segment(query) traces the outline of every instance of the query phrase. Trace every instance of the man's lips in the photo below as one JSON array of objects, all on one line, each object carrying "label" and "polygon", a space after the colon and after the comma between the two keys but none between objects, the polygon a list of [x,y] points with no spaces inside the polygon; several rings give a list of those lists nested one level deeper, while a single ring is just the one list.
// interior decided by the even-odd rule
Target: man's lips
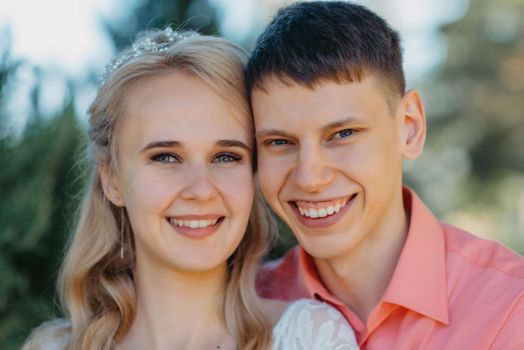
[{"label": "man's lips", "polygon": [[318,228],[331,226],[339,220],[349,208],[354,200],[357,196],[357,194],[353,194],[353,195],[325,201],[306,201],[302,200],[298,201],[290,202],[290,206],[297,215],[301,223],[310,227],[318,227]]},{"label": "man's lips", "polygon": [[336,199],[323,201],[295,201],[295,204],[299,211],[301,215],[310,218],[320,218],[329,216],[339,212],[355,195],[351,195],[353,196],[341,197]]}]

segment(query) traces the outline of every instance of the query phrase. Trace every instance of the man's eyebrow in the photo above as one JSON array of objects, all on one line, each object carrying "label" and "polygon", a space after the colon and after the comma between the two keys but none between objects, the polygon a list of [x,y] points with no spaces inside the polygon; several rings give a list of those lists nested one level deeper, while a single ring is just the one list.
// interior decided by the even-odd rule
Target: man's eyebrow
[{"label": "man's eyebrow", "polygon": [[360,124],[362,121],[357,118],[353,116],[349,116],[340,120],[338,120],[328,124],[322,128],[325,131],[338,128],[343,126],[347,126],[353,124]]},{"label": "man's eyebrow", "polygon": [[250,147],[243,142],[238,140],[227,139],[223,140],[220,140],[215,143],[219,146],[226,147],[238,147],[244,149],[249,152],[253,152],[252,151],[251,147]]},{"label": "man's eyebrow", "polygon": [[140,152],[143,152],[150,149],[159,148],[163,148],[180,147],[181,143],[178,141],[155,141],[146,145]]},{"label": "man's eyebrow", "polygon": [[268,129],[264,130],[261,130],[256,132],[256,137],[264,137],[272,135],[277,135],[287,137],[291,137],[292,135],[284,130],[280,129]]},{"label": "man's eyebrow", "polygon": [[[325,131],[333,129],[350,124],[360,124],[361,120],[353,116],[350,116],[345,118],[332,122],[321,128]],[[256,137],[264,137],[273,135],[277,135],[287,137],[292,137],[292,134],[284,130],[280,129],[270,129],[264,130],[264,129],[256,132]]]}]

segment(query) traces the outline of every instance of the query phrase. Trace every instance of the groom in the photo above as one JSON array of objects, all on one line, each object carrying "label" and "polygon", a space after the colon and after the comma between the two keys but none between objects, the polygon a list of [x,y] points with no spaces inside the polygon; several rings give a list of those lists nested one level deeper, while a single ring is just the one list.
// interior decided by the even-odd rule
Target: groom
[{"label": "groom", "polygon": [[293,231],[300,244],[282,259],[265,265],[258,276],[258,289],[263,297],[283,299],[316,298],[336,306],[355,329],[360,346],[365,349],[524,349],[524,259],[499,244],[478,238],[460,229],[438,221],[415,193],[402,185],[402,160],[418,158],[423,149],[426,131],[424,106],[417,91],[405,89],[399,36],[384,20],[364,7],[346,2],[303,2],[283,8],[259,37],[247,68],[247,85],[251,98],[256,130],[260,186],[270,206]]}]

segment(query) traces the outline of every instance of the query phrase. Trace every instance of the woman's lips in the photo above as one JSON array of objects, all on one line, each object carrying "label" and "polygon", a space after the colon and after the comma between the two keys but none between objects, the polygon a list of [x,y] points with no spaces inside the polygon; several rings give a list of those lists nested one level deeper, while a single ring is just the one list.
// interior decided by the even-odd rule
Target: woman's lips
[{"label": "woman's lips", "polygon": [[172,217],[168,218],[168,221],[173,228],[179,233],[189,238],[198,239],[202,239],[207,237],[211,235],[217,231],[224,220],[224,216],[218,216],[186,216]]}]

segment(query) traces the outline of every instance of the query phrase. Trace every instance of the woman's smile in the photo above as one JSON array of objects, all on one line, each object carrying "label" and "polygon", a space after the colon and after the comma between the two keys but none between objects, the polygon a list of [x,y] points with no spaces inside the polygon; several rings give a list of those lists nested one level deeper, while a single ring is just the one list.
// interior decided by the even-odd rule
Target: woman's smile
[{"label": "woman's smile", "polygon": [[187,215],[185,216],[180,216],[167,218],[168,221],[177,233],[181,234],[189,238],[196,239],[203,239],[213,234],[218,231],[225,217],[217,215]]}]

